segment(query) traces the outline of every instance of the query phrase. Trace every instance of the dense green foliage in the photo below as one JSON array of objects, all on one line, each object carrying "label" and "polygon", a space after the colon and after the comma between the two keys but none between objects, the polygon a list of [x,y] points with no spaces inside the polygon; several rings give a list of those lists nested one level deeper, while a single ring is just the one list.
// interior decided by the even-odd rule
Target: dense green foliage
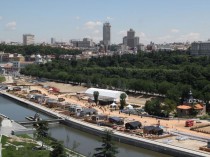
[{"label": "dense green foliage", "polygon": [[158,93],[162,95],[165,95],[170,99],[178,103],[180,97],[184,98],[191,88],[195,98],[204,99],[207,103],[210,99],[210,58],[207,56],[195,57],[179,52],[167,52],[145,53],[140,52],[136,55],[128,54],[119,56],[119,55],[94,58],[87,60],[73,60],[69,61],[65,60],[54,60],[53,62],[42,65],[30,65],[21,71],[23,74],[47,78],[57,80],[68,81],[77,84],[86,83],[87,86],[92,86],[111,89],[135,91],[146,93]]},{"label": "dense green foliage", "polygon": [[122,93],[120,96],[120,109],[123,110],[126,104],[126,100],[127,96],[125,93]]},{"label": "dense green foliage", "polygon": [[48,128],[49,130],[48,123],[45,121],[37,121],[35,125],[34,125],[36,130],[35,135],[35,136],[37,140],[41,140],[42,142],[42,146],[43,148],[44,141],[47,137],[48,139],[48,132],[47,134]]},{"label": "dense green foliage", "polygon": [[53,143],[52,141],[52,145],[53,151],[50,152],[50,157],[67,157],[64,146],[60,143],[58,141],[54,141]]},{"label": "dense green foliage", "polygon": [[16,53],[21,54],[25,56],[26,55],[38,54],[45,55],[58,55],[65,54],[74,55],[79,54],[82,52],[79,50],[68,50],[61,48],[55,48],[48,46],[35,46],[31,45],[27,46],[18,46],[10,45],[0,44],[0,51],[4,51],[6,53]]},{"label": "dense green foliage", "polygon": [[97,106],[98,102],[99,92],[98,91],[94,91],[93,94],[94,98],[94,102],[96,103]]},{"label": "dense green foliage", "polygon": [[96,148],[94,149],[98,152],[94,154],[93,157],[115,157],[118,153],[117,147],[114,144],[112,138],[112,133],[113,135],[112,131],[108,130],[105,130],[105,134],[102,138],[102,143],[101,147]]},{"label": "dense green foliage", "polygon": [[145,107],[145,111],[149,113],[150,115],[154,115],[164,117],[168,117],[170,113],[175,113],[175,110],[176,102],[175,102],[172,100],[166,98],[164,101],[159,99],[160,98],[154,98],[146,102]]},{"label": "dense green foliage", "polygon": [[4,76],[0,76],[0,83],[5,81],[5,77]]}]

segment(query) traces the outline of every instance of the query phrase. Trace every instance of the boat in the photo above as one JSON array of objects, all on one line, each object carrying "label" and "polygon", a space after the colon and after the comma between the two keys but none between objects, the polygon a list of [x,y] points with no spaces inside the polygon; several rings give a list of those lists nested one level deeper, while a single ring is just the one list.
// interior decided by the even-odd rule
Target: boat
[{"label": "boat", "polygon": [[25,117],[25,118],[30,121],[34,121],[34,117],[32,116],[29,116]]}]

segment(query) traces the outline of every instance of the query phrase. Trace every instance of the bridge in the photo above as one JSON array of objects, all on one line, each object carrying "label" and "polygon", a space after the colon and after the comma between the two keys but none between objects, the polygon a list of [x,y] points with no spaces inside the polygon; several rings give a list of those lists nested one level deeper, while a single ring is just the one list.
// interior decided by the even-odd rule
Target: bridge
[{"label": "bridge", "polygon": [[46,122],[51,124],[54,123],[59,123],[63,121],[63,119],[45,119],[47,120],[33,121],[22,121],[16,122],[22,125],[32,125],[37,123],[38,122]]}]

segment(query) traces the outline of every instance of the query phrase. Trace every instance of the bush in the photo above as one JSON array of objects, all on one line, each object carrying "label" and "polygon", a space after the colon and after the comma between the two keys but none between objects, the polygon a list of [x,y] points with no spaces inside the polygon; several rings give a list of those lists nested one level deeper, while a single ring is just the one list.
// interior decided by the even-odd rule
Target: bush
[{"label": "bush", "polygon": [[202,119],[202,120],[210,118],[210,116],[207,114],[204,115],[199,118]]}]

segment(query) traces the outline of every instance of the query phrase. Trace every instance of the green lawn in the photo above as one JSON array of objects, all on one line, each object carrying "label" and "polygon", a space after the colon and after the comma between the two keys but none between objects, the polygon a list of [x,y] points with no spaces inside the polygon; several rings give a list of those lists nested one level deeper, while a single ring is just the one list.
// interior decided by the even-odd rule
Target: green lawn
[{"label": "green lawn", "polygon": [[5,77],[0,75],[0,83],[5,81]]},{"label": "green lawn", "polygon": [[[33,147],[37,146],[37,145],[33,143],[23,142],[14,141],[10,142],[8,137],[4,136],[2,136],[2,156],[5,157],[48,157],[50,151],[46,150],[32,150]],[[6,146],[7,142],[8,142],[14,145],[18,146],[22,145],[23,147],[16,149],[16,147],[9,144],[10,145]]]}]

